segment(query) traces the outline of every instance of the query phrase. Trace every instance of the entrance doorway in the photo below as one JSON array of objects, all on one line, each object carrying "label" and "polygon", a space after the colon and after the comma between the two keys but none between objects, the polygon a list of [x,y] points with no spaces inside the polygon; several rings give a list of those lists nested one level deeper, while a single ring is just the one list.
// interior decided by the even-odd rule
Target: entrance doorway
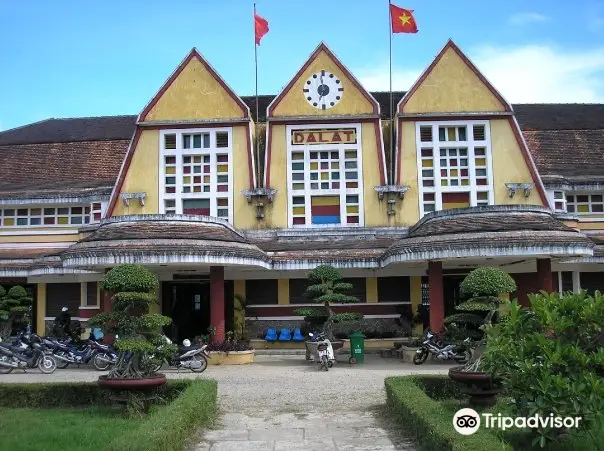
[{"label": "entrance doorway", "polygon": [[174,341],[180,343],[185,339],[192,339],[197,336],[205,335],[210,324],[210,285],[208,281],[194,282],[164,282],[162,286],[162,311],[164,315],[170,316],[173,320],[172,324],[166,328],[165,333]]}]

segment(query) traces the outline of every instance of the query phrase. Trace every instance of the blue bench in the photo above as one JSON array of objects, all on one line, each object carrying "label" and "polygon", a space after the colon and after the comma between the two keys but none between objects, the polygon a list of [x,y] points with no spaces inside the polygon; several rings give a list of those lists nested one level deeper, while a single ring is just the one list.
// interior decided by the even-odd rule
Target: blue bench
[{"label": "blue bench", "polygon": [[268,328],[267,331],[265,338],[266,341],[273,342],[277,340],[277,334],[276,329],[272,328]]},{"label": "blue bench", "polygon": [[291,339],[291,330],[288,328],[282,328],[279,337],[278,341],[290,341]]}]

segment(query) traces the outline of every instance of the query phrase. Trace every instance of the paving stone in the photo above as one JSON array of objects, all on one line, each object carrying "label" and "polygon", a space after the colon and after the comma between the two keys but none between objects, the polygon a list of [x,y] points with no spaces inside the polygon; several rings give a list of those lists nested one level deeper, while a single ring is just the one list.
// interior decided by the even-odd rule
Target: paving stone
[{"label": "paving stone", "polygon": [[217,430],[210,430],[206,431],[203,437],[205,441],[210,441],[212,442],[219,441],[249,440],[249,433],[247,429],[221,429]]},{"label": "paving stone", "polygon": [[273,442],[269,441],[221,441],[213,444],[210,451],[272,451],[274,446]]},{"label": "paving stone", "polygon": [[328,451],[337,449],[333,440],[330,439],[318,440],[311,439],[311,440],[306,439],[301,441],[291,441],[279,440],[275,442],[275,446],[274,451]]},{"label": "paving stone", "polygon": [[391,439],[387,436],[383,437],[367,437],[363,438],[359,437],[341,438],[336,439],[335,442],[338,450],[342,451],[347,450],[361,450],[365,451],[376,450],[392,450],[396,449]]},{"label": "paving stone", "polygon": [[199,442],[201,443],[197,444],[195,448],[193,448],[193,451],[210,451],[212,445],[210,444],[212,443],[204,442]]},{"label": "paving stone", "polygon": [[297,428],[274,428],[270,429],[251,429],[249,432],[249,440],[275,440],[302,441],[304,437],[303,434],[303,429]]}]

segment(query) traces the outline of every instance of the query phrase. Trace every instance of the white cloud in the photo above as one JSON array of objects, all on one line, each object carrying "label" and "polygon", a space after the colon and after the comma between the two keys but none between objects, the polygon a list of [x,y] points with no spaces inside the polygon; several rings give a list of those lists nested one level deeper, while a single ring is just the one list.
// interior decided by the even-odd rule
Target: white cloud
[{"label": "white cloud", "polygon": [[523,13],[518,13],[514,14],[508,18],[508,24],[516,26],[520,26],[535,23],[545,22],[550,20],[549,17],[539,13],[533,12],[525,12]]},{"label": "white cloud", "polygon": [[[550,102],[577,103],[604,102],[604,47],[587,50],[568,50],[546,45],[525,45],[515,47],[485,46],[468,50],[468,55],[484,75],[507,100],[513,103],[546,103]],[[353,71],[368,90],[387,91],[389,87],[388,64],[377,67]],[[424,68],[407,68],[403,70],[393,69],[393,90],[408,90]]]}]

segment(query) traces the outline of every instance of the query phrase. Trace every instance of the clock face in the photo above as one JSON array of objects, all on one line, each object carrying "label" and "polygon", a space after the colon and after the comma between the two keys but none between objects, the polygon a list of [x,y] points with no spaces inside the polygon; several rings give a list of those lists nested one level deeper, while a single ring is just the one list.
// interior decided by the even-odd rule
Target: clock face
[{"label": "clock face", "polygon": [[309,104],[318,109],[326,110],[336,105],[342,98],[344,89],[341,81],[332,73],[322,70],[320,72],[314,73],[307,79],[303,86],[303,94]]}]

